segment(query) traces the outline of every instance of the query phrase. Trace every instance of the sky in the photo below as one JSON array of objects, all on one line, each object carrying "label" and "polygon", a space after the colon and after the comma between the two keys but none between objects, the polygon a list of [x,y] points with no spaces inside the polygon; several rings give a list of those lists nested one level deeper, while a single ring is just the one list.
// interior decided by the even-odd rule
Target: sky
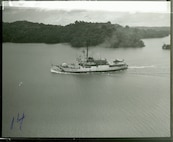
[{"label": "sky", "polygon": [[3,22],[12,22],[22,20],[26,20],[28,21],[49,24],[62,25],[66,25],[73,22],[77,20],[92,22],[104,22],[111,21],[111,23],[115,23],[123,25],[136,26],[170,26],[170,2],[162,1],[122,1],[6,1],[2,3],[3,7]]}]

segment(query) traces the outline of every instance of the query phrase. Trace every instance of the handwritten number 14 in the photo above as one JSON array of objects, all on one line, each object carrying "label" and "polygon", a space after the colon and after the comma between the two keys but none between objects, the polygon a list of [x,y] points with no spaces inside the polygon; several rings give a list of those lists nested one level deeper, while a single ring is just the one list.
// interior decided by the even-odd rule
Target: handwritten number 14
[{"label": "handwritten number 14", "polygon": [[19,128],[21,131],[22,127],[23,121],[25,117],[24,113],[21,115],[18,113],[16,120],[15,117],[12,118],[11,123],[10,129],[12,130],[14,126],[15,123],[19,124]]}]

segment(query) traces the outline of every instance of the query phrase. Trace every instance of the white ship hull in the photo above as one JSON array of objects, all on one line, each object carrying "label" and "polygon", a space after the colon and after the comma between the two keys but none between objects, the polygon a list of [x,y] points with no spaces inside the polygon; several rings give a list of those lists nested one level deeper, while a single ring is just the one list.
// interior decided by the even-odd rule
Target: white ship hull
[{"label": "white ship hull", "polygon": [[126,64],[121,66],[117,66],[101,65],[97,66],[85,67],[80,66],[76,67],[71,67],[71,68],[69,67],[67,68],[59,66],[54,66],[51,68],[51,72],[56,73],[64,72],[71,73],[81,73],[96,72],[109,72],[121,70],[124,70],[128,68],[128,64],[127,66]]}]

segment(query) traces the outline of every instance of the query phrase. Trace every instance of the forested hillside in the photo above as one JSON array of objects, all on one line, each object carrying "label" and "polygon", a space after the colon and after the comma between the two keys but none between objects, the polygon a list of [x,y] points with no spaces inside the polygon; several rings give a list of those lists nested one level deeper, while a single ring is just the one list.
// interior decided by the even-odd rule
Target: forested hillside
[{"label": "forested hillside", "polygon": [[142,27],[132,27],[126,26],[124,27],[120,25],[116,24],[111,24],[110,22],[104,23],[94,23],[81,21],[77,21],[74,23],[65,26],[55,25],[47,25],[40,23],[34,23],[26,21],[16,21],[18,22],[8,23],[3,23],[3,42],[26,43],[68,43],[72,45],[73,47],[94,46],[98,45],[102,43],[107,42],[111,43],[110,47],[141,47],[145,46],[141,39],[144,38],[152,38],[163,37],[169,35],[170,33],[169,27],[163,28],[159,27],[155,28],[151,28],[149,29],[145,27],[141,28]]}]

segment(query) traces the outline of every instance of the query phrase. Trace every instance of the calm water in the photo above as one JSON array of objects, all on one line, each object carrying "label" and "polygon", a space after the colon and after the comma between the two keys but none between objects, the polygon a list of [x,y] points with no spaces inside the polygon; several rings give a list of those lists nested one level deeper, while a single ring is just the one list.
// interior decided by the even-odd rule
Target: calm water
[{"label": "calm water", "polygon": [[51,74],[50,69],[52,63],[73,62],[83,49],[74,49],[67,44],[24,44],[4,43],[3,46],[3,136],[8,137],[165,137],[170,136],[170,50],[162,50],[161,46],[165,43],[169,43],[169,37],[164,38],[150,39],[144,39],[146,47],[142,48],[131,48],[127,49],[123,48],[115,49],[105,48],[101,46],[90,49],[89,54],[98,57],[104,57],[108,59],[123,58],[129,66],[129,70],[110,73],[74,74]]}]

